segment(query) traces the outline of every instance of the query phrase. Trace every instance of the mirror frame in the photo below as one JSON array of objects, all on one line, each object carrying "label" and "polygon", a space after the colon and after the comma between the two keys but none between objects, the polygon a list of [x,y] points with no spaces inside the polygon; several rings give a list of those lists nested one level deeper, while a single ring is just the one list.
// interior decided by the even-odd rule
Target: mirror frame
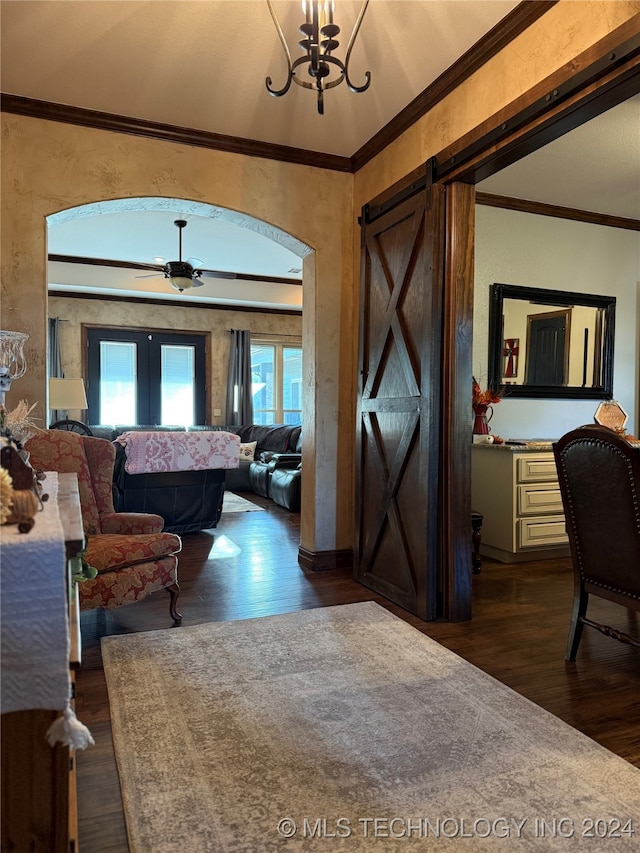
[{"label": "mirror frame", "polygon": [[[490,288],[488,352],[488,387],[494,390],[501,389],[504,397],[543,399],[613,399],[613,369],[616,297],[495,283]],[[504,385],[502,380],[503,324],[503,303],[505,299],[513,299],[548,303],[553,306],[569,306],[577,305],[604,309],[604,334],[602,360],[602,385],[593,387],[534,385]]]}]

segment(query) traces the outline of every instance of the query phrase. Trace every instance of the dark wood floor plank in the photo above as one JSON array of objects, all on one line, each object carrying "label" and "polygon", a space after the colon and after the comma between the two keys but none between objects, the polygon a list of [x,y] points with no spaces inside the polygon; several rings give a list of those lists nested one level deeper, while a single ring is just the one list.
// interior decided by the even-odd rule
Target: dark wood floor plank
[{"label": "dark wood floor plank", "polygon": [[[315,607],[374,600],[437,641],[640,768],[640,652],[587,629],[575,664],[563,661],[574,585],[569,559],[505,565],[485,560],[481,574],[473,577],[473,620],[465,623],[422,622],[351,579],[350,571],[305,572],[298,566],[299,518],[269,501],[252,496],[266,511],[245,513],[224,513],[217,530],[184,535],[179,571],[183,625],[259,617]],[[93,611],[82,614],[83,664],[77,675],[77,706],[80,719],[90,727],[97,745],[78,754],[78,788],[80,843],[81,853],[127,853],[128,848],[110,725],[108,698],[100,651],[100,639],[103,635],[163,629],[180,630],[171,626],[166,593],[157,593],[142,602],[109,612]],[[631,633],[638,633],[637,616],[603,600],[593,600],[590,616]]]}]

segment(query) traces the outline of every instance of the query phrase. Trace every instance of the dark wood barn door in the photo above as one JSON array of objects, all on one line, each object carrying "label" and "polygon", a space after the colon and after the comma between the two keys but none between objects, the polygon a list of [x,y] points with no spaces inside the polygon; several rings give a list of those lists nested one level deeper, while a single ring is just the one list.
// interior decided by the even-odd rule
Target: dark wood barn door
[{"label": "dark wood barn door", "polygon": [[433,619],[437,613],[438,561],[438,474],[444,225],[444,189],[430,184],[427,168],[407,185],[363,210],[357,448],[355,579],[424,619]]}]

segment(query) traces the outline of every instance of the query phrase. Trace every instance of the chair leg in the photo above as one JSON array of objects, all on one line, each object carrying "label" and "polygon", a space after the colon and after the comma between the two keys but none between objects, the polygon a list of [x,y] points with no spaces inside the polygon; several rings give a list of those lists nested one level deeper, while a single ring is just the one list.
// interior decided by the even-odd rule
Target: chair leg
[{"label": "chair leg", "polygon": [[471,516],[472,536],[472,574],[480,574],[482,562],[480,556],[481,536],[481,532],[483,524],[483,514],[472,510]]},{"label": "chair leg", "polygon": [[575,661],[584,626],[583,618],[586,614],[589,595],[577,583],[574,592],[573,608],[568,641],[565,659],[568,661]]},{"label": "chair leg", "polygon": [[175,623],[182,623],[182,615],[177,610],[177,603],[180,592],[179,584],[176,582],[166,588],[170,596],[170,614]]}]

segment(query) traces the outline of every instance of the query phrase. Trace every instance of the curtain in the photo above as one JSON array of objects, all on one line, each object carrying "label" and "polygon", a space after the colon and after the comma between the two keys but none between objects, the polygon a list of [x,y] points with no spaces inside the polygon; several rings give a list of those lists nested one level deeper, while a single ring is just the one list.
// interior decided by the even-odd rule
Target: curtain
[{"label": "curtain", "polygon": [[251,363],[251,343],[249,330],[231,330],[229,369],[227,387],[226,412],[226,424],[231,426],[253,424],[253,405]]},{"label": "curtain", "polygon": [[[60,325],[61,321],[57,318],[48,318],[47,373],[48,378],[64,378],[64,373],[62,367],[60,344]],[[59,410],[51,410],[51,423],[55,423],[64,416]]]}]

